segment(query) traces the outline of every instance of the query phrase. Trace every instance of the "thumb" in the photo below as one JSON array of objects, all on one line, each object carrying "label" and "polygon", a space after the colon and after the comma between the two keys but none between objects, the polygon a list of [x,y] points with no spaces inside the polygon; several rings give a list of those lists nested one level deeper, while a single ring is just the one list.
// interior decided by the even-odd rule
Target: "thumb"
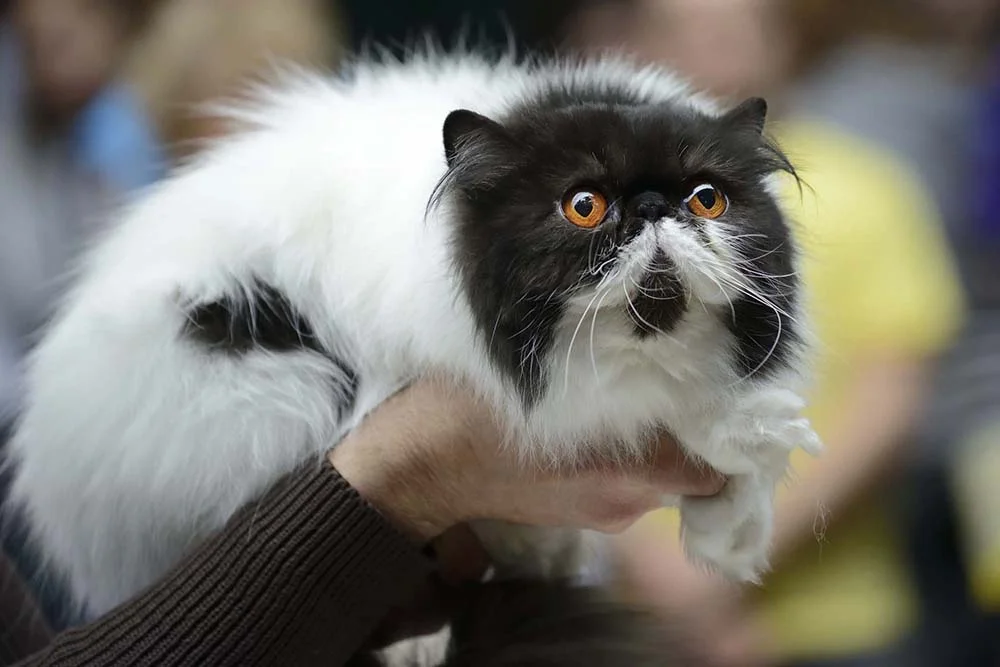
[{"label": "thumb", "polygon": [[657,443],[652,468],[652,481],[665,493],[678,495],[701,496],[710,496],[719,493],[725,485],[726,478],[703,461],[683,449],[670,435],[660,437]]}]

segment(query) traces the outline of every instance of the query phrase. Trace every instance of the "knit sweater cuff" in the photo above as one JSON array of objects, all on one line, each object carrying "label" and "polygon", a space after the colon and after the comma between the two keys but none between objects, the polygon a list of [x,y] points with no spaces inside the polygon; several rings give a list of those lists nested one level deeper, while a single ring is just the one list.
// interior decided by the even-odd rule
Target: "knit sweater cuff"
[{"label": "knit sweater cuff", "polygon": [[430,562],[326,463],[301,469],[232,519],[224,529],[149,591],[97,622],[64,635],[31,665],[155,665],[159,667],[286,664],[341,664],[354,654],[391,608],[406,600],[431,571]]}]

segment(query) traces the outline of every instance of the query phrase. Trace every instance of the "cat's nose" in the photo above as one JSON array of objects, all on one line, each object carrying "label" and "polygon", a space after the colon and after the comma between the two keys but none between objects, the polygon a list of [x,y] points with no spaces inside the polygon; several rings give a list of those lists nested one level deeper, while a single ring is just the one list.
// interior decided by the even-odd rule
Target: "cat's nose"
[{"label": "cat's nose", "polygon": [[669,211],[668,205],[665,197],[661,194],[657,192],[646,192],[637,196],[633,201],[633,205],[636,217],[648,222],[654,222],[661,219],[666,216]]}]

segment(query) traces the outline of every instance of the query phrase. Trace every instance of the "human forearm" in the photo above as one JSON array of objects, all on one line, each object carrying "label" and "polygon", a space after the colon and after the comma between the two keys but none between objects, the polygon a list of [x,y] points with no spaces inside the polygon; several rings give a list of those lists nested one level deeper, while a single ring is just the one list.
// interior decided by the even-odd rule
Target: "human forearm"
[{"label": "human forearm", "polygon": [[63,634],[47,650],[23,663],[21,667],[123,665],[164,667],[291,664],[341,665],[352,656],[393,606],[406,599],[429,572],[429,565],[412,543],[395,530],[328,465],[313,464],[301,470],[233,519],[229,525],[152,589],[97,622]]},{"label": "human forearm", "polygon": [[677,445],[666,438],[657,444],[655,460],[620,469],[609,466],[565,472],[534,470],[500,445],[490,412],[450,385],[426,381],[389,399],[331,450],[328,463],[305,468],[233,518],[226,528],[148,592],[93,624],[60,636],[50,648],[22,665],[60,667],[122,665],[169,667],[288,664],[337,666],[349,659],[397,605],[405,606],[432,569],[419,550],[432,541],[439,569],[478,571],[457,554],[449,554],[446,537],[468,520],[483,518],[518,523],[614,530],[626,526],[666,493],[712,494],[722,488],[722,478],[679,457]]}]

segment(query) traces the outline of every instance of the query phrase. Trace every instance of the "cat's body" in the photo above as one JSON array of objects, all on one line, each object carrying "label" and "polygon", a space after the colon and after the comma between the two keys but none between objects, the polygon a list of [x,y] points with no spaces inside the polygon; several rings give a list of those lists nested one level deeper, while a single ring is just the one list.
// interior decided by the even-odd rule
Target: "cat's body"
[{"label": "cat's body", "polygon": [[[302,459],[322,454],[390,394],[422,374],[439,373],[462,378],[496,408],[512,442],[534,463],[566,463],[594,452],[639,456],[656,428],[668,427],[693,454],[734,478],[721,497],[682,503],[687,546],[694,555],[737,577],[753,578],[765,564],[772,496],[793,447],[816,445],[798,397],[804,350],[791,238],[766,185],[781,163],[759,135],[764,111],[751,105],[725,116],[664,73],[617,64],[522,66],[433,57],[405,65],[358,65],[349,82],[302,78],[239,114],[252,128],[219,145],[138,202],[87,259],[82,276],[33,358],[28,377],[28,403],[10,451],[17,471],[13,497],[27,510],[40,546],[93,614],[106,610],[153,581],[200,540]],[[480,531],[501,566],[526,574],[567,573],[576,533],[486,525]],[[609,190],[607,219],[590,230],[558,214],[564,189],[605,180]],[[693,224],[682,214],[691,184],[714,178],[728,183],[729,216]],[[509,128],[511,135],[473,114],[448,114],[468,108]],[[655,151],[649,142],[676,137]]]}]

